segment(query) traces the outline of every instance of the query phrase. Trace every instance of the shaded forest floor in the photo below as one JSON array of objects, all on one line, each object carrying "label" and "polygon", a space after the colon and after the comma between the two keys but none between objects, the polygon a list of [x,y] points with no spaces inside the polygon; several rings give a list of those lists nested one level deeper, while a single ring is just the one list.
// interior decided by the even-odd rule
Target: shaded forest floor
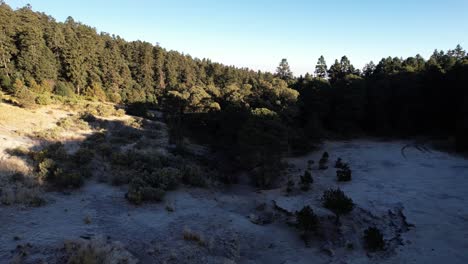
[{"label": "shaded forest floor", "polygon": [[[302,157],[286,159],[290,166],[278,189],[257,190],[248,183],[248,175],[239,175],[240,183],[233,185],[202,188],[182,187],[167,193],[164,202],[134,206],[125,199],[126,186],[111,186],[98,175],[86,181],[84,186],[77,190],[45,192],[38,190],[47,203],[39,207],[31,207],[20,204],[0,205],[0,264],[15,261],[19,263],[61,263],[72,254],[91,257],[103,256],[106,261],[113,260],[117,263],[197,263],[441,263],[447,261],[451,263],[467,263],[468,199],[468,160],[428,148],[405,147],[412,142],[367,140],[325,142],[321,150]],[[47,109],[48,114],[39,110],[28,119],[24,112],[23,121],[14,123],[25,127],[12,128],[15,119],[0,119],[1,160],[3,167],[0,177],[4,177],[7,170],[22,168],[25,173],[30,169],[23,161],[6,153],[6,149],[19,146],[32,147],[40,145],[37,139],[14,131],[51,129],[49,125],[34,127],[32,119],[43,120],[43,124],[54,124],[69,113],[58,109]],[[320,205],[323,190],[339,187],[356,202],[356,208],[348,215],[342,217],[340,227],[334,224],[334,215]],[[291,225],[293,213],[309,204],[319,217],[321,233],[311,238],[310,248],[305,246],[296,229]],[[362,245],[362,233],[368,226],[378,226],[382,231],[387,243],[386,251],[368,254]],[[314,181],[310,190],[304,193],[296,186],[291,194],[286,195],[285,188],[288,177],[297,182],[308,166],[308,160],[314,160],[311,170]],[[338,183],[333,163],[339,157],[349,163],[353,173],[352,182]],[[318,170],[317,163],[323,151],[330,152],[329,169]],[[166,134],[160,131],[156,145],[161,148],[160,152],[170,148]],[[80,137],[73,137],[68,142],[79,145]],[[11,113],[20,109],[0,104]],[[198,154],[203,154],[203,148],[191,146]],[[95,171],[106,174],[111,172],[96,167]],[[165,126],[160,122],[159,130],[165,130]],[[117,119],[125,120],[133,117],[124,116]],[[76,133],[92,133],[92,129]],[[62,131],[63,138],[71,135]]]}]

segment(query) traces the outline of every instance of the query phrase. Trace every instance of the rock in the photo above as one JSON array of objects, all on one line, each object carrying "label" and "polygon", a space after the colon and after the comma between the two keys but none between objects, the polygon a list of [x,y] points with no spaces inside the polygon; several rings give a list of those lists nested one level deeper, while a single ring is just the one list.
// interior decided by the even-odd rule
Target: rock
[{"label": "rock", "polygon": [[327,254],[328,256],[333,257],[335,254],[334,250],[332,249],[332,245],[329,243],[325,244],[321,246],[321,251]]},{"label": "rock", "polygon": [[273,222],[273,213],[268,211],[267,211],[265,212],[264,212],[256,214],[250,214],[249,216],[249,220],[253,223],[259,225],[264,225],[269,224]]}]

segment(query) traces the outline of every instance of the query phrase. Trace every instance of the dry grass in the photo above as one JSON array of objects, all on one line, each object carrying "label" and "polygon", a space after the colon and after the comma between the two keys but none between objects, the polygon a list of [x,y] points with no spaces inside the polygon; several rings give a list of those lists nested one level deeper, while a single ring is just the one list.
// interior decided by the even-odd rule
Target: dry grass
[{"label": "dry grass", "polygon": [[198,243],[199,245],[204,247],[207,246],[207,242],[203,236],[203,235],[186,227],[185,227],[183,231],[183,236],[184,240],[188,241],[192,241]]},{"label": "dry grass", "polygon": [[125,249],[121,243],[117,242],[111,242],[101,237],[100,237],[89,240],[83,240],[83,239],[71,241],[66,241],[64,244],[65,255],[66,260],[65,263],[72,264],[122,264],[135,264],[139,262],[132,254]]},{"label": "dry grass", "polygon": [[1,160],[0,161],[0,177],[10,175],[16,173],[20,173],[24,175],[28,175],[32,173],[31,169],[27,163],[27,162],[17,157],[11,157],[9,158],[5,158]]},{"label": "dry grass", "polygon": [[57,106],[49,106],[34,110],[30,110],[17,107],[2,103],[0,103],[0,129],[4,129],[8,131],[18,131],[24,134],[30,133],[34,131],[49,129],[56,126],[55,124],[59,119],[67,116],[69,114],[67,112],[57,109],[56,110]]},{"label": "dry grass", "polygon": [[2,159],[0,163],[0,204],[8,205],[17,204],[23,204],[35,206],[40,206],[45,202],[42,198],[43,192],[39,185],[43,184],[34,176],[30,167],[25,161],[16,157],[12,157],[7,159]]}]

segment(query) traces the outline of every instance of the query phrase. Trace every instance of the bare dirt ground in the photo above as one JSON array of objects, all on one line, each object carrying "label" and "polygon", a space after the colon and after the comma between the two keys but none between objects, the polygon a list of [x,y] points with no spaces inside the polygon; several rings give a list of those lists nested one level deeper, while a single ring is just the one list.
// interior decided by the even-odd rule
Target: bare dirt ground
[{"label": "bare dirt ground", "polygon": [[[182,188],[168,193],[162,203],[133,206],[125,198],[126,187],[116,187],[90,180],[79,190],[67,192],[49,192],[44,194],[47,204],[37,209],[21,205],[0,206],[0,263],[63,263],[63,255],[70,250],[79,251],[72,243],[89,243],[89,247],[101,247],[112,258],[101,263],[223,263],[445,263],[468,263],[468,207],[468,163],[466,159],[401,141],[355,140],[347,142],[325,142],[323,149],[303,157],[286,159],[291,164],[280,188],[269,190],[257,190],[250,186],[246,175],[240,175],[241,183],[232,186],[201,189],[195,188]],[[0,151],[2,165],[13,158],[3,151],[12,147],[37,144],[32,139],[14,130],[46,129],[68,113],[59,109],[51,109],[21,116],[25,122],[0,115],[0,138],[3,142]],[[357,204],[351,214],[342,217],[340,226],[335,226],[333,214],[322,207],[320,199],[324,190],[339,187]],[[308,248],[300,238],[298,230],[288,224],[295,219],[290,215],[304,206],[309,204],[320,218],[321,235],[314,236]],[[385,252],[368,253],[363,249],[362,233],[368,226],[377,226],[382,230],[387,244]],[[314,182],[310,191],[302,192],[297,186],[291,195],[285,195],[286,175],[297,181],[308,166],[308,160],[315,160],[312,170]],[[338,157],[349,163],[352,170],[352,182],[338,184],[333,164]],[[330,154],[329,169],[318,171],[317,162],[324,150]],[[0,104],[2,111],[11,107]],[[167,141],[167,135],[163,135],[161,141]]]}]

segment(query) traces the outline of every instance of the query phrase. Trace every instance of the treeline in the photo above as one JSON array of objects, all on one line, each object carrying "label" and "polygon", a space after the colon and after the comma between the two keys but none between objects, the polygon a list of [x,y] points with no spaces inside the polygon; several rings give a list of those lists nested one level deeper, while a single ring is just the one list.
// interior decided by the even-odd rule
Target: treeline
[{"label": "treeline", "polygon": [[345,56],[340,61],[336,61],[327,71],[322,57],[317,65],[316,75],[323,78],[313,78],[309,75],[299,78],[294,86],[300,92],[299,103],[301,111],[301,126],[308,130],[307,134],[313,134],[323,129],[345,134],[352,132],[364,132],[387,136],[420,136],[453,137],[456,141],[456,145],[459,150],[468,150],[468,85],[468,58],[466,52],[458,45],[455,49],[445,52],[436,50],[427,61],[418,55],[404,59],[400,58],[384,58],[376,65],[372,62],[366,65],[362,71],[356,70]]},{"label": "treeline", "polygon": [[227,170],[241,168],[251,170],[257,184],[263,186],[271,185],[281,169],[281,157],[287,154],[310,150],[310,144],[328,135],[344,136],[370,134],[389,136],[434,136],[454,139],[455,145],[459,151],[468,151],[468,57],[460,46],[446,52],[437,51],[427,60],[418,55],[408,58],[385,58],[376,64],[369,62],[362,71],[355,68],[345,55],[328,67],[324,57],[319,57],[314,73],[294,78],[286,59],[282,60],[275,73],[262,72],[215,63],[205,59],[198,59],[142,41],[128,42],[117,36],[97,32],[94,28],[76,22],[70,17],[62,23],[45,14],[32,11],[30,5],[14,11],[0,0],[0,89],[26,101],[45,102],[48,96],[53,94],[64,97],[85,97],[99,100],[125,104],[132,113],[141,114],[149,104],[166,112],[173,142],[183,147],[183,138],[188,135],[211,145],[226,162],[219,166]]},{"label": "treeline", "polygon": [[[16,92],[24,86],[38,93],[48,92],[68,96],[86,96],[117,103],[130,103],[141,102],[155,104],[161,103],[165,95],[178,96],[188,101],[189,107],[185,110],[196,111],[219,110],[222,106],[222,101],[231,101],[242,104],[273,104],[277,105],[277,101],[289,100],[280,97],[297,97],[297,92],[287,88],[286,84],[269,73],[265,73],[223,65],[206,59],[198,59],[145,42],[139,41],[128,42],[119,37],[105,33],[97,33],[95,29],[75,21],[70,17],[62,23],[43,13],[34,12],[29,5],[17,10],[13,10],[1,0],[0,5],[0,79],[2,90]],[[261,98],[270,98],[263,93],[273,93],[276,97],[272,103],[266,102]]]}]

